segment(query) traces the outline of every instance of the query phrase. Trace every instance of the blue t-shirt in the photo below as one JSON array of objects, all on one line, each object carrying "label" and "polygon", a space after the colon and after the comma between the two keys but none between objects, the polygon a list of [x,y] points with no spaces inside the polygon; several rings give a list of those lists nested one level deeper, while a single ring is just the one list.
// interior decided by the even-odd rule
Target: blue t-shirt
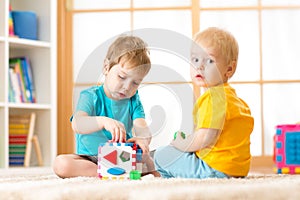
[{"label": "blue t-shirt", "polygon": [[[94,86],[82,91],[80,94],[79,100],[75,111],[82,111],[86,112],[90,116],[105,116],[119,121],[123,123],[126,129],[126,139],[132,138],[132,134],[133,120],[140,118],[145,118],[144,110],[139,98],[138,91],[134,96],[129,99],[118,100],[114,100],[107,97],[104,91],[103,85],[99,86]],[[111,135],[110,132],[104,129],[99,131],[88,134],[80,134],[76,133],[76,154],[97,155],[98,151],[98,147],[100,143],[104,143],[111,139]]]}]

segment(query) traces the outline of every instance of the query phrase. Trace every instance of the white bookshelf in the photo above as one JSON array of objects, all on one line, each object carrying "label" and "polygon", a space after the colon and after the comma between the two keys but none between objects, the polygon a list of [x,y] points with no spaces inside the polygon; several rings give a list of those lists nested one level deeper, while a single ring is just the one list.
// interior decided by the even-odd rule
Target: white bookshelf
[{"label": "white bookshelf", "polygon": [[[57,83],[56,76],[57,78],[56,45],[56,26],[57,22],[56,1],[50,0],[1,0],[0,3],[0,168],[9,168],[9,114],[28,114],[35,111],[36,116],[35,134],[38,136],[45,166],[51,166],[56,155],[57,143]],[[36,103],[13,103],[8,101],[9,85],[9,78],[8,74],[9,64],[9,58],[14,57],[19,57],[26,56],[29,58],[33,71],[34,81],[36,93]],[[36,13],[38,20],[38,40],[32,40],[10,37],[9,36],[8,22],[9,18],[9,5],[11,5],[13,10],[32,11]],[[33,166],[36,162],[32,162]]]}]

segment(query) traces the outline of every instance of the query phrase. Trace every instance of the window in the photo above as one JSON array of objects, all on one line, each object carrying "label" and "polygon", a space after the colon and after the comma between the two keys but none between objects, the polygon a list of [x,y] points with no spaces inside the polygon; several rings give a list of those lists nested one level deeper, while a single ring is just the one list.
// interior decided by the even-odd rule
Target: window
[{"label": "window", "polygon": [[[300,120],[300,61],[297,54],[300,50],[300,28],[297,21],[300,17],[300,0],[249,0],[245,1],[231,0],[169,0],[165,1],[153,0],[121,0],[115,1],[105,0],[74,0],[71,11],[73,15],[73,59],[75,91],[75,95],[84,88],[99,81],[99,75],[93,72],[101,73],[102,59],[97,60],[98,64],[94,66],[93,70],[88,70],[83,67],[89,64],[87,58],[92,55],[96,58],[95,50],[112,38],[123,32],[145,28],[163,28],[180,34],[188,38],[192,38],[193,34],[210,26],[216,26],[227,29],[237,38],[240,48],[240,52],[236,74],[230,81],[237,92],[249,105],[255,120],[255,127],[251,137],[251,153],[256,156],[273,154],[273,136],[275,132],[275,126],[279,124],[294,123]],[[189,66],[185,60],[172,53],[158,49],[151,49],[151,59],[154,64],[153,70],[162,66],[171,68],[181,77],[172,79],[163,77],[158,79],[154,84],[142,84],[140,94],[144,102],[146,114],[153,117],[162,115],[166,115],[166,123],[160,133],[170,138],[178,128],[177,123],[183,120],[176,113],[183,113],[179,105],[182,99],[176,92],[192,88],[188,71],[184,68]],[[149,117],[149,121],[155,130],[159,129],[154,118]],[[161,145],[162,136],[158,134],[155,145]],[[169,101],[157,101],[162,96]],[[187,97],[192,104],[193,95]],[[192,124],[186,124],[187,129]],[[187,109],[191,111],[192,106]]]}]

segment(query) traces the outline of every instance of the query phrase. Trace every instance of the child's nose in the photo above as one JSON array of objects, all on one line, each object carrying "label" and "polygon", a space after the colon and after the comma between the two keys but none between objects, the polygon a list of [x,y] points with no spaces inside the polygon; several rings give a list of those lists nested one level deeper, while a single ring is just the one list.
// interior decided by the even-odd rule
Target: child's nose
[{"label": "child's nose", "polygon": [[127,91],[130,89],[130,83],[131,82],[127,81],[123,84],[123,89]]},{"label": "child's nose", "polygon": [[204,70],[205,68],[204,62],[201,62],[198,68],[198,70]]}]

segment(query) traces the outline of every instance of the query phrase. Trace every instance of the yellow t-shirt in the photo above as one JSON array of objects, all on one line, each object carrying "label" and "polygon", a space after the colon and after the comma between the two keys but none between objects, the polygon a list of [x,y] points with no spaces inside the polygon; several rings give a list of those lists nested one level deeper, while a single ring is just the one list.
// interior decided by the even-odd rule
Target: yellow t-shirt
[{"label": "yellow t-shirt", "polygon": [[205,128],[217,129],[222,130],[217,142],[211,150],[207,149],[196,152],[196,155],[204,161],[211,167],[228,175],[233,176],[245,176],[249,173],[251,155],[250,152],[250,135],[253,130],[254,120],[247,104],[237,96],[234,89],[227,83],[226,84],[210,88],[198,99],[194,107],[193,114],[195,127],[196,129]]}]

